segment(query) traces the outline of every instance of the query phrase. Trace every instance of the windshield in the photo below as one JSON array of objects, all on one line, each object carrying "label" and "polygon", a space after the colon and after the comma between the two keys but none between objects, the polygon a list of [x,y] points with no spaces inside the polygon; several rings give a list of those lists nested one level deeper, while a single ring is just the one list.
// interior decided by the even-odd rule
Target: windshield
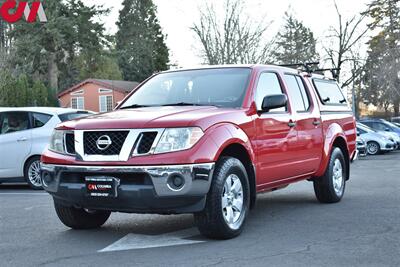
[{"label": "windshield", "polygon": [[398,126],[388,121],[384,121],[385,124],[393,128],[400,128]]},{"label": "windshield", "polygon": [[251,68],[223,68],[219,69],[210,69],[172,72],[159,74],[151,79],[138,89],[120,108],[124,108],[150,106],[187,105],[199,105],[225,107],[240,107],[244,99],[251,72]]},{"label": "windshield", "polygon": [[376,132],[376,131],[369,127],[363,124],[357,123],[357,128],[358,128],[365,131],[366,132],[371,133]]}]

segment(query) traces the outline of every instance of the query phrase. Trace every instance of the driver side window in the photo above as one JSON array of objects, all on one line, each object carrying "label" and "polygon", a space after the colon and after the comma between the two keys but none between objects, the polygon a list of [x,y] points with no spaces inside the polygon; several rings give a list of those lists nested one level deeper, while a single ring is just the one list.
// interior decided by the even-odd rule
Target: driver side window
[{"label": "driver side window", "polygon": [[[256,91],[256,95],[255,99],[257,108],[257,110],[262,110],[262,104],[265,97],[269,95],[283,94],[283,91],[280,84],[277,74],[273,73],[262,73],[260,76],[257,86]],[[285,112],[287,108],[284,107],[271,110],[273,112]]]}]

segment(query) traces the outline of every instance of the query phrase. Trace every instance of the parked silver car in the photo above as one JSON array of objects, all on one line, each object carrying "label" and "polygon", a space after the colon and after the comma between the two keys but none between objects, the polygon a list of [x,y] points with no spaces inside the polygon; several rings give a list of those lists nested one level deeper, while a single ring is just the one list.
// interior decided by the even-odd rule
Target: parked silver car
[{"label": "parked silver car", "polygon": [[365,124],[358,122],[359,125],[370,129],[382,135],[383,135],[395,144],[394,150],[400,149],[400,136],[395,132],[390,131],[386,130],[374,129]]},{"label": "parked silver car", "polygon": [[360,123],[357,123],[357,132],[364,141],[366,142],[367,146],[367,153],[371,155],[376,155],[384,152],[393,151],[397,145],[392,141],[385,136],[364,125]]},{"label": "parked silver car", "polygon": [[365,141],[359,136],[358,136],[356,141],[357,145],[357,149],[359,154],[359,156],[363,157],[367,156],[367,145]]}]

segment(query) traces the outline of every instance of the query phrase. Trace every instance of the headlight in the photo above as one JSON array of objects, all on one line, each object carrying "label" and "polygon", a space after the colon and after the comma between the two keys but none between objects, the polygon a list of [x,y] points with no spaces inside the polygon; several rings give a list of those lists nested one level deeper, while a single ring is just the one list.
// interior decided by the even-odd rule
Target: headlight
[{"label": "headlight", "polygon": [[50,141],[49,150],[59,153],[63,153],[64,154],[66,153],[65,148],[64,141],[65,131],[59,130],[54,130]]},{"label": "headlight", "polygon": [[201,129],[196,127],[190,128],[176,128],[166,129],[163,134],[159,141],[155,150],[155,153],[164,153],[184,150],[189,149],[195,145],[200,139],[204,134]]}]

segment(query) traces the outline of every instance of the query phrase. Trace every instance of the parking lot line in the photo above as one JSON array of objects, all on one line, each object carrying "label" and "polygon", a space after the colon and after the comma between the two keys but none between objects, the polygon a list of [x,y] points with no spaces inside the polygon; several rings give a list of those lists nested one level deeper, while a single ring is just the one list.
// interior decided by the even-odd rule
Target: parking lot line
[{"label": "parking lot line", "polygon": [[0,192],[0,196],[11,195],[19,195],[36,196],[49,196],[49,194],[45,193],[34,193],[26,192],[28,193],[14,192]]},{"label": "parking lot line", "polygon": [[121,251],[141,249],[174,246],[194,244],[206,242],[206,240],[198,239],[193,238],[199,235],[198,229],[192,228],[189,229],[175,232],[159,235],[155,235],[129,234],[112,244],[103,249],[102,249],[97,252],[104,252]]}]

